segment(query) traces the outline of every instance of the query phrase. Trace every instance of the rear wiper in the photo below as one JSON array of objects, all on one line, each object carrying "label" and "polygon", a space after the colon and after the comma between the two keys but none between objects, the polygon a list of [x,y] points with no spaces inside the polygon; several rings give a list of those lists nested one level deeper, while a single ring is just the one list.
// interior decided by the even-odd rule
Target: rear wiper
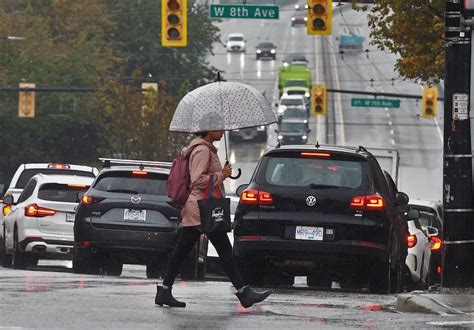
[{"label": "rear wiper", "polygon": [[133,190],[123,189],[109,189],[111,190],[107,190],[107,192],[112,192],[123,193],[138,194],[138,192]]},{"label": "rear wiper", "polygon": [[310,186],[313,189],[322,189],[335,188],[339,188],[338,186],[330,185],[325,185],[321,184],[311,183]]}]

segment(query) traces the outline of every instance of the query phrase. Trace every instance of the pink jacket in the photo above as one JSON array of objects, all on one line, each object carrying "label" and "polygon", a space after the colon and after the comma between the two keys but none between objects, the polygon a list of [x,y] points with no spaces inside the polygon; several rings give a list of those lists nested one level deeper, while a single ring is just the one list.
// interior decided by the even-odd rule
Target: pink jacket
[{"label": "pink jacket", "polygon": [[206,141],[202,138],[198,137],[192,141],[186,152],[186,157],[190,152],[189,167],[191,183],[191,192],[189,197],[181,211],[182,220],[181,225],[185,227],[192,226],[200,226],[201,222],[197,201],[207,197],[206,190],[209,184],[210,174],[214,175],[214,181],[215,193],[221,191],[221,196],[225,196],[225,192],[223,182],[224,178],[220,161],[217,155],[217,151],[213,144]]}]

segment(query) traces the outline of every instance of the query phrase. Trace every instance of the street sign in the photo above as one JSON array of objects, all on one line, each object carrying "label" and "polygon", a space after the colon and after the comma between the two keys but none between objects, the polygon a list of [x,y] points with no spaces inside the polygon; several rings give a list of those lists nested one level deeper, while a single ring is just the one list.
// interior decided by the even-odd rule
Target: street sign
[{"label": "street sign", "polygon": [[210,5],[209,10],[211,18],[229,18],[252,19],[279,19],[279,6],[265,5],[260,6],[252,5],[220,5]]},{"label": "street sign", "polygon": [[356,107],[374,107],[393,108],[399,108],[400,106],[400,100],[396,99],[374,99],[352,98],[351,101],[351,106]]}]

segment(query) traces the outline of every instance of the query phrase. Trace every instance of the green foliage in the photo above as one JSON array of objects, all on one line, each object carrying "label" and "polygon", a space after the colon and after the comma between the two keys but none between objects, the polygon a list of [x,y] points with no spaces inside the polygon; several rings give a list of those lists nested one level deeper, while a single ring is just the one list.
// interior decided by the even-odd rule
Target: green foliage
[{"label": "green foliage", "polygon": [[[368,22],[371,29],[372,44],[383,50],[399,55],[399,58],[396,63],[396,68],[403,77],[423,82],[430,81],[438,81],[444,77],[444,0],[376,0],[373,6],[369,9]],[[367,7],[359,7],[359,9],[367,9]]]}]

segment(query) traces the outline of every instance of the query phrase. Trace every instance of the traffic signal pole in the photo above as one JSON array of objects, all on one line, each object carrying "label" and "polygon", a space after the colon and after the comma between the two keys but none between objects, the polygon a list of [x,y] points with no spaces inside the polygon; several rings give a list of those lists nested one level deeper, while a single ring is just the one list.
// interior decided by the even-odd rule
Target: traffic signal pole
[{"label": "traffic signal pole", "polygon": [[471,138],[469,115],[470,83],[471,67],[471,38],[470,29],[464,25],[461,10],[463,5],[457,0],[446,0],[445,27],[445,60],[444,131],[443,182],[443,205],[444,209],[443,238],[444,242],[443,259],[442,285],[448,287],[464,287],[473,286],[474,280],[474,223]]}]

